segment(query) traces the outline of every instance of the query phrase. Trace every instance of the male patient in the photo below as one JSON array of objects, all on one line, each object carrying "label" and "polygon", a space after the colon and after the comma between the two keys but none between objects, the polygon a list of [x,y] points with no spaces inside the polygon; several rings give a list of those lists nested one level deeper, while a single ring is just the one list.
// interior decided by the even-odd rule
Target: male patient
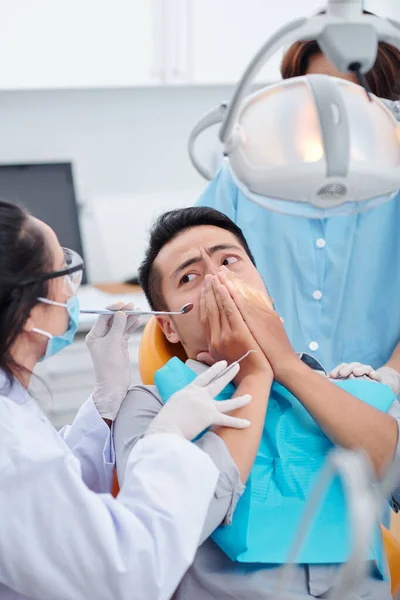
[{"label": "male patient", "polygon": [[[262,439],[269,399],[273,397],[273,386],[278,386],[298,402],[323,439],[346,448],[362,448],[369,456],[376,471],[380,472],[395,456],[398,438],[398,411],[395,403],[385,412],[355,397],[308,366],[292,349],[278,315],[273,309],[242,231],[228,218],[214,209],[195,207],[170,212],[161,216],[152,228],[148,250],[140,271],[140,280],[150,305],[156,310],[177,310],[188,301],[194,303],[194,309],[185,316],[159,318],[159,323],[169,342],[182,344],[188,357],[187,366],[196,373],[200,373],[216,360],[225,359],[230,363],[243,355],[250,349],[257,350],[244,359],[235,381],[237,395],[252,394],[252,401],[235,415],[250,420],[252,426],[242,431],[225,428],[207,432],[195,443],[211,456],[220,471],[219,482],[195,560],[174,595],[175,600],[210,600],[216,598],[231,600],[273,600],[280,560],[245,562],[233,561],[210,536],[223,523],[222,531],[229,530],[236,506],[243,493]],[[156,386],[137,386],[128,393],[115,424],[114,437],[119,481],[123,481],[125,464],[130,452],[161,408],[163,401]],[[339,565],[320,556],[315,564],[298,564],[286,598],[301,600],[327,597],[334,583]],[[374,600],[391,599],[389,584],[382,576],[376,562],[371,559],[369,573],[356,598]],[[281,548],[282,540],[263,531],[267,555],[287,554],[288,548]],[[290,509],[283,502],[281,516],[290,518]],[[387,387],[375,383],[377,389],[387,394]],[[327,557],[330,551],[325,539]]]}]

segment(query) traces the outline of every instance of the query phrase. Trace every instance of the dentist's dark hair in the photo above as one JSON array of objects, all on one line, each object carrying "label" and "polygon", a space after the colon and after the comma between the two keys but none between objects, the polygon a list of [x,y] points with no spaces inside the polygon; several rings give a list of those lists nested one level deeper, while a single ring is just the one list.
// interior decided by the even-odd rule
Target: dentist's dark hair
[{"label": "dentist's dark hair", "polygon": [[14,359],[13,352],[13,347],[23,330],[24,325],[32,309],[37,303],[37,297],[48,297],[48,281],[41,281],[27,285],[20,285],[25,280],[34,279],[48,270],[51,264],[51,259],[44,236],[33,220],[28,211],[18,205],[0,200],[0,368],[6,375],[10,385],[14,376],[18,378],[27,370]]},{"label": "dentist's dark hair", "polygon": [[[400,51],[393,46],[385,42],[379,42],[376,61],[373,67],[366,75],[367,81],[372,93],[378,97],[390,100],[395,101],[400,99]],[[323,54],[316,40],[308,40],[306,41],[297,41],[292,44],[284,55],[281,65],[281,76],[285,79],[306,75],[308,70],[310,60],[314,55]],[[374,15],[375,14],[363,9],[364,14]],[[325,14],[326,10],[322,10],[317,14]]]},{"label": "dentist's dark hair", "polygon": [[144,259],[139,269],[139,280],[148,302],[153,310],[168,310],[162,292],[162,275],[154,265],[155,260],[163,247],[180,234],[196,226],[214,226],[232,232],[255,266],[255,261],[241,229],[226,215],[212,208],[195,206],[171,211],[164,213],[156,220],[151,229],[149,242]]}]

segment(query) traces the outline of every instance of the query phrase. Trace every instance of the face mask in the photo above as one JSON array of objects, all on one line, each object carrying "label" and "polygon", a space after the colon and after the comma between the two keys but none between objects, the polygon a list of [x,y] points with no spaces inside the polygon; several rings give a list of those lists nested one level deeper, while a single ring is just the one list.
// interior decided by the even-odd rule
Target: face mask
[{"label": "face mask", "polygon": [[31,330],[48,338],[48,342],[45,354],[39,361],[42,361],[53,356],[68,346],[72,344],[78,327],[79,311],[79,301],[77,296],[71,296],[65,304],[56,302],[45,298],[38,298],[39,301],[44,303],[66,308],[69,314],[70,320],[68,328],[64,334],[58,336],[54,336],[50,333],[37,328]]}]

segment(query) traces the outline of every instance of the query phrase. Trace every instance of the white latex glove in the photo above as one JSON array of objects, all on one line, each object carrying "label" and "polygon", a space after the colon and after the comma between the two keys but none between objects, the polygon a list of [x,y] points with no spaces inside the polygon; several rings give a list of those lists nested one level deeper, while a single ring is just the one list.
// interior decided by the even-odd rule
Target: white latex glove
[{"label": "white latex glove", "polygon": [[374,370],[370,365],[365,365],[356,361],[351,363],[342,363],[332,370],[332,372],[327,376],[334,379],[350,379],[363,377],[367,377],[378,382],[381,382],[381,377],[378,371]]},{"label": "white latex glove", "polygon": [[213,400],[239,372],[240,365],[233,367],[225,374],[215,381],[210,383],[212,379],[228,366],[226,361],[219,361],[199,376],[191,383],[181,390],[172,395],[168,401],[151,423],[145,435],[161,433],[175,433],[190,441],[194,439],[202,432],[212,426],[222,426],[240,429],[247,428],[251,423],[247,420],[233,417],[225,414],[248,404],[251,400],[251,395],[246,395],[223,401]]},{"label": "white latex glove", "polygon": [[375,381],[389,386],[397,397],[400,393],[400,374],[390,367],[384,366],[376,370],[375,370],[369,365],[364,365],[357,362],[351,363],[342,363],[331,372],[328,376],[334,379],[343,379],[350,378],[367,377]]},{"label": "white latex glove", "polygon": [[95,375],[95,388],[93,394],[93,401],[102,418],[114,421],[131,383],[131,368],[128,347],[128,340],[130,336],[140,325],[140,320],[136,315],[127,316],[122,310],[133,310],[133,305],[120,302],[106,308],[119,311],[112,316],[106,315],[100,315],[93,326],[86,338],[86,343],[92,359]]}]

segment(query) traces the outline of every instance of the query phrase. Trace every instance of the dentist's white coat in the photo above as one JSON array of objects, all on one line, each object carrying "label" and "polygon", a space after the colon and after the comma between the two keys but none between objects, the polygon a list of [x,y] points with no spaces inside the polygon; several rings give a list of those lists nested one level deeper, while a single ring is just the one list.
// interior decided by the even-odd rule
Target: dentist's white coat
[{"label": "dentist's white coat", "polygon": [[[218,471],[209,457],[194,445],[172,434],[151,435],[142,439],[131,453],[127,466],[124,484],[117,500],[110,495],[114,464],[110,430],[100,417],[91,399],[84,404],[72,425],[58,434],[35,402],[17,381],[0,399],[0,600],[168,600],[194,557],[209,505],[217,483]],[[0,371],[0,390],[5,386],[5,375]]]}]

